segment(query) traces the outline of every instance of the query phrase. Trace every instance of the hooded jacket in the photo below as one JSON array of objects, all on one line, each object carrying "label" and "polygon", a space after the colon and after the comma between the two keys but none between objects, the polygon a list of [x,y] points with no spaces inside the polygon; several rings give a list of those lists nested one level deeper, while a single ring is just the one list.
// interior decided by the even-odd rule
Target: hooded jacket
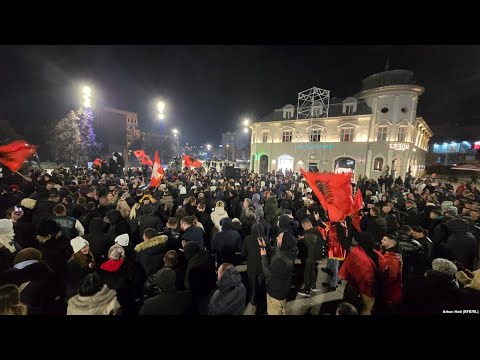
[{"label": "hooded jacket", "polygon": [[215,209],[211,214],[211,219],[218,231],[221,231],[222,229],[220,222],[223,218],[227,218],[229,217],[227,212],[226,212],[224,208],[220,207],[215,207]]},{"label": "hooded jacket", "polygon": [[209,302],[209,315],[242,315],[245,307],[246,299],[246,289],[242,282],[242,278],[239,272],[233,266],[224,272],[218,284],[218,289],[213,294]]},{"label": "hooded jacket", "polygon": [[295,239],[292,234],[285,232],[283,236],[282,246],[279,248],[277,247],[273,249],[269,246],[267,246],[268,253],[273,253],[273,254],[268,262],[267,256],[262,256],[262,267],[268,294],[272,297],[278,300],[285,300],[289,295],[294,265],[294,261],[298,254],[298,248]]},{"label": "hooded jacket", "polygon": [[107,287],[105,284],[101,290],[92,296],[83,296],[77,295],[68,300],[67,315],[115,315],[122,311],[116,295],[116,291]]},{"label": "hooded jacket", "polygon": [[477,241],[473,235],[468,232],[468,224],[462,219],[457,218],[449,221],[447,225],[448,229],[451,233],[445,246],[445,249],[450,260],[457,260],[468,269],[474,269],[474,262],[478,249]]},{"label": "hooded jacket", "polygon": [[152,275],[162,268],[164,263],[163,259],[165,254],[168,250],[166,243],[167,243],[168,237],[165,235],[159,235],[143,242],[135,246],[136,260],[142,267],[144,269],[147,276],[151,276]]}]

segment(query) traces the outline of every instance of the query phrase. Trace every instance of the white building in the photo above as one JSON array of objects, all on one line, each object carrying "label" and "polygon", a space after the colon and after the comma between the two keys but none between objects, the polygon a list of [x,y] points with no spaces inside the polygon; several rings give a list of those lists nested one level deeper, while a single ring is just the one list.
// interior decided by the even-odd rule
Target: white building
[{"label": "white building", "polygon": [[299,172],[300,168],[328,172],[352,172],[353,176],[364,175],[376,179],[383,173],[387,172],[396,177],[405,177],[406,172],[410,170],[413,176],[420,176],[424,169],[429,140],[433,134],[426,122],[416,114],[418,98],[424,91],[423,87],[416,85],[413,72],[405,70],[394,70],[371,75],[363,81],[362,89],[358,94],[345,99],[331,98],[327,117],[320,117],[318,106],[312,106],[312,119],[297,119],[297,108],[289,104],[276,110],[266,117],[251,125],[251,166],[253,171],[261,174],[287,168]]}]

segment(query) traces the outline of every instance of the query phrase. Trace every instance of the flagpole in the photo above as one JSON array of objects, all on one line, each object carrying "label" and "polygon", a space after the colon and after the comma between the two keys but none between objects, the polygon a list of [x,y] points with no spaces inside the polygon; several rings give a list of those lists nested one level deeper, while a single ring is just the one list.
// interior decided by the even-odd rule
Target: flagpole
[{"label": "flagpole", "polygon": [[27,181],[31,181],[32,180],[26,177],[22,174],[17,171],[18,172],[14,172],[19,175],[23,178],[23,179]]}]

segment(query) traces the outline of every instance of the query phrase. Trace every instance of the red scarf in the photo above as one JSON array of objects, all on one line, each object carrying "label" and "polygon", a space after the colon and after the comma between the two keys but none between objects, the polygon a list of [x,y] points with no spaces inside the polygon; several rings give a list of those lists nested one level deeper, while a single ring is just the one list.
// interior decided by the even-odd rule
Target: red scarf
[{"label": "red scarf", "polygon": [[101,265],[101,269],[102,269],[109,272],[114,272],[118,270],[120,268],[124,261],[124,259],[115,260],[111,260],[111,259]]}]

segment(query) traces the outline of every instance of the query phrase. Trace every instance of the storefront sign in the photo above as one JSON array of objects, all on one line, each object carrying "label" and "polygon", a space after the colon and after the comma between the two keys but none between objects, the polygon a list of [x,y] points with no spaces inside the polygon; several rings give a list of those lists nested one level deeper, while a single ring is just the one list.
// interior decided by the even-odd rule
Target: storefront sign
[{"label": "storefront sign", "polygon": [[410,144],[406,143],[390,143],[389,145],[390,149],[400,151],[409,150],[410,146]]},{"label": "storefront sign", "polygon": [[334,149],[335,147],[334,145],[330,144],[300,144],[296,145],[296,147],[297,150],[307,150],[330,149]]}]

